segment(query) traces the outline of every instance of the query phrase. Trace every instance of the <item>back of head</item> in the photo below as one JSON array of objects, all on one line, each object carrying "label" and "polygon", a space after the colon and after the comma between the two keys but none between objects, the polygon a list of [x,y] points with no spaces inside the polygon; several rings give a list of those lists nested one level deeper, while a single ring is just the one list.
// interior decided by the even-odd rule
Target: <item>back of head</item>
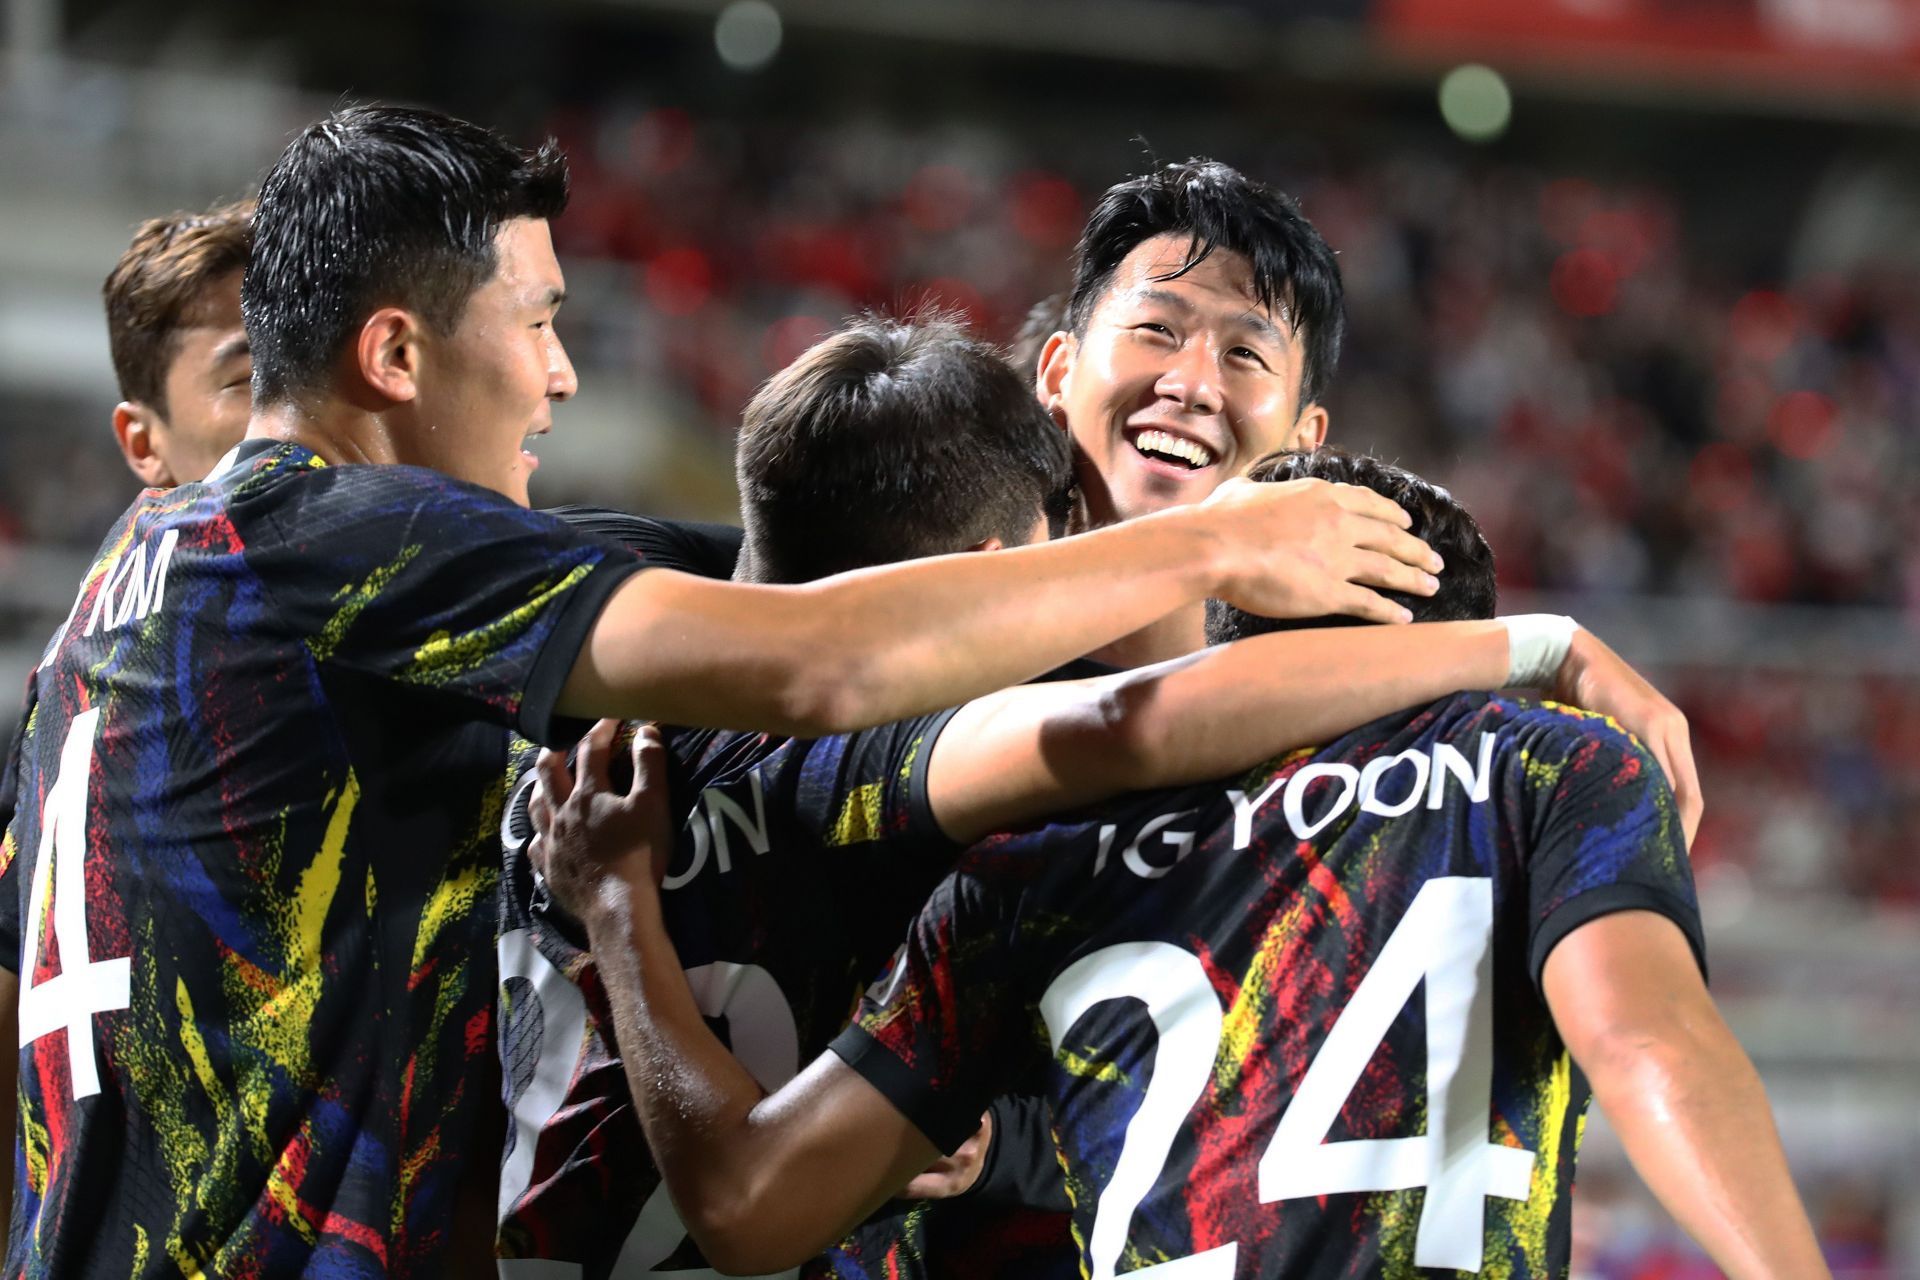
[{"label": "back of head", "polygon": [[247,264],[253,201],[245,200],[215,206],[202,214],[178,213],[144,221],[102,287],[111,355],[123,400],[145,403],[166,416],[165,381],[182,330],[207,321],[203,317],[213,304],[210,294],[215,285],[242,271]]},{"label": "back of head", "polygon": [[866,316],[849,321],[767,382],[745,409],[735,460],[746,535],[741,574],[761,582],[801,582],[856,568],[967,549],[993,537],[1010,546],[1028,542],[1041,512],[1062,522],[1072,493],[1069,443],[1035,399],[1030,380],[1018,376],[995,347],[971,337],[960,324],[941,318],[902,320]]},{"label": "back of head", "polygon": [[[1446,562],[1435,596],[1417,597],[1395,592],[1382,593],[1409,609],[1415,621],[1487,620],[1496,614],[1497,591],[1493,553],[1472,516],[1445,490],[1409,472],[1369,456],[1350,454],[1332,446],[1313,450],[1276,453],[1260,461],[1248,474],[1249,479],[1268,483],[1310,478],[1363,486],[1394,500],[1412,517],[1410,532],[1426,541]],[[1307,627],[1355,624],[1361,620],[1348,617],[1278,620],[1250,615],[1216,600],[1207,602],[1207,643],[1215,644],[1265,633]]]},{"label": "back of head", "polygon": [[551,140],[533,153],[519,150],[490,130],[430,110],[369,105],[343,109],[301,131],[268,173],[260,192],[241,300],[253,359],[255,403],[266,406],[325,384],[330,368],[373,310],[390,304],[412,311],[441,334],[454,331],[470,297],[498,268],[494,237],[504,223],[516,218],[554,219],[567,205],[568,177],[565,160]]},{"label": "back of head", "polygon": [[1184,235],[1190,240],[1186,261],[1172,277],[1186,274],[1218,248],[1241,255],[1250,264],[1256,301],[1295,333],[1306,334],[1299,404],[1315,403],[1325,391],[1337,364],[1344,333],[1343,287],[1334,252],[1290,197],[1219,162],[1196,159],[1163,167],[1109,187],[1091,213],[1076,251],[1074,280],[1066,310],[1067,327],[1083,337],[1095,308],[1124,259],[1138,245],[1159,235]]}]

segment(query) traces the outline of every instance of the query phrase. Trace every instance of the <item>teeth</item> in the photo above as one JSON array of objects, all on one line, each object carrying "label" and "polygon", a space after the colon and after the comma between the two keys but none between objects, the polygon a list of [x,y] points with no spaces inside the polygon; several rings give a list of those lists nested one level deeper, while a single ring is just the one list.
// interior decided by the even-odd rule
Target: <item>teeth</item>
[{"label": "teeth", "polygon": [[1214,461],[1211,451],[1197,442],[1156,429],[1149,429],[1139,433],[1135,440],[1136,447],[1142,451],[1156,453],[1184,461],[1197,468],[1208,466]]}]

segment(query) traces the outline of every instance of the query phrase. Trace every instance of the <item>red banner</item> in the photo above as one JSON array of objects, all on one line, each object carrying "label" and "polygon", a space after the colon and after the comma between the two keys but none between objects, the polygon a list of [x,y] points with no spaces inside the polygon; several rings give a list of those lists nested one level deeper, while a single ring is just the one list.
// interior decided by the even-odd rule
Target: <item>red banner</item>
[{"label": "red banner", "polygon": [[1397,53],[1438,61],[1468,57],[1583,68],[1647,80],[1712,80],[1763,87],[1860,91],[1920,98],[1920,0],[1375,0],[1372,12],[1379,36]]}]

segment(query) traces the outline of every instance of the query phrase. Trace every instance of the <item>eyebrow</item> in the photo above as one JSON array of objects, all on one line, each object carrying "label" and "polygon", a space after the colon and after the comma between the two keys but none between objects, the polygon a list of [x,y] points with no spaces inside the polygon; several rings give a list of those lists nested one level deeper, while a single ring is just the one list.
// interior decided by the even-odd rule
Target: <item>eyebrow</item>
[{"label": "eyebrow", "polygon": [[250,342],[243,332],[228,339],[217,347],[212,354],[213,363],[221,363],[250,353]]},{"label": "eyebrow", "polygon": [[566,299],[567,295],[564,288],[557,286],[549,286],[542,297],[539,305],[543,308],[558,308]]}]

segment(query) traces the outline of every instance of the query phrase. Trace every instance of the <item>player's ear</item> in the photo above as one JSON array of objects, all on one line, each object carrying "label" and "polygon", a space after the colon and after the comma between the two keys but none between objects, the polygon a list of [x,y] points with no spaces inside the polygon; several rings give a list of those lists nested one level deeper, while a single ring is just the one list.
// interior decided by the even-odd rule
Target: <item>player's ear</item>
[{"label": "player's ear", "polygon": [[154,449],[155,434],[165,427],[159,415],[152,407],[138,401],[123,401],[115,406],[112,415],[112,426],[117,443],[129,468],[145,487],[173,487],[175,481],[165,461]]},{"label": "player's ear", "polygon": [[1291,450],[1311,450],[1320,447],[1325,441],[1329,425],[1329,414],[1323,406],[1317,403],[1309,403],[1302,410],[1288,436],[1284,448]]},{"label": "player's ear", "polygon": [[396,307],[383,307],[371,314],[363,324],[351,351],[359,380],[386,400],[397,403],[411,401],[418,396],[424,333],[417,318],[409,311]]},{"label": "player's ear", "polygon": [[1007,545],[1001,537],[994,535],[986,538],[965,549],[969,552],[998,551]]},{"label": "player's ear", "polygon": [[1065,330],[1052,334],[1042,348],[1036,378],[1039,397],[1062,429],[1067,427],[1063,405],[1067,384],[1077,349],[1077,339]]}]

